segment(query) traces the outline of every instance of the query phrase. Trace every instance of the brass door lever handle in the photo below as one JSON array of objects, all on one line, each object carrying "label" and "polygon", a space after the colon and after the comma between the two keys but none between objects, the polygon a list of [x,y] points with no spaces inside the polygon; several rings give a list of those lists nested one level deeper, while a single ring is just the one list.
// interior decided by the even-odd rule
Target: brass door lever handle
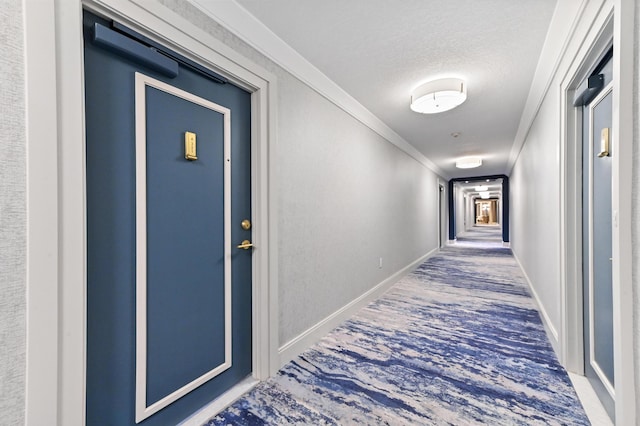
[{"label": "brass door lever handle", "polygon": [[250,243],[252,242],[248,240],[244,240],[241,244],[237,246],[237,248],[247,250],[249,250],[249,248],[254,247],[253,243]]}]

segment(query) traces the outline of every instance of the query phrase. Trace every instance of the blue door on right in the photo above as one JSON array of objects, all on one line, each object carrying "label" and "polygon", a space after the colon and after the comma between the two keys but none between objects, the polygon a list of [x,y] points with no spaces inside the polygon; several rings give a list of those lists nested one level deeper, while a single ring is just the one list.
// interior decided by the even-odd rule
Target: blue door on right
[{"label": "blue door on right", "polygon": [[603,76],[603,88],[594,99],[583,107],[583,270],[584,354],[585,374],[612,420],[614,420],[615,408],[614,360],[613,341],[612,252],[612,156],[617,154],[612,144],[612,60],[607,60],[598,72]]}]

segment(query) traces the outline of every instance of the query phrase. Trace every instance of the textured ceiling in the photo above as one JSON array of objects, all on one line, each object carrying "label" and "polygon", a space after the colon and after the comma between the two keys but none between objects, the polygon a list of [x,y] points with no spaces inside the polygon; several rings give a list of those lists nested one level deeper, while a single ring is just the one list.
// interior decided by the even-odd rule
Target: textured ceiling
[{"label": "textured ceiling", "polygon": [[[235,0],[282,39],[452,177],[505,173],[510,152],[547,30],[556,4],[555,0],[293,0]],[[468,100],[455,110],[433,115],[424,115],[413,112],[408,108],[411,90],[425,81],[446,76],[460,77],[468,82]],[[468,155],[483,156],[483,165],[478,169],[460,170],[454,167],[455,158]],[[455,132],[460,134],[456,139],[450,135]]]}]

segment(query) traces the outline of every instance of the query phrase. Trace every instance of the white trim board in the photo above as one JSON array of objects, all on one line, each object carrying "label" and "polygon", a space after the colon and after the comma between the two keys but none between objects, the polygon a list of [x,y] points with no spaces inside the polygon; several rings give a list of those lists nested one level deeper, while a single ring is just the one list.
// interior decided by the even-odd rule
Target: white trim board
[{"label": "white trim board", "polygon": [[404,276],[409,273],[428,258],[439,252],[440,248],[436,248],[412,262],[366,292],[306,330],[279,348],[280,360],[280,365],[283,366],[303,352],[324,337],[329,332],[354,315],[362,308],[378,298],[388,290]]},{"label": "white trim board", "polygon": [[[595,352],[595,316],[594,293],[594,196],[594,178],[593,174],[594,164],[596,160],[594,149],[594,122],[593,118],[594,110],[599,103],[607,96],[612,95],[613,85],[612,81],[592,100],[588,106],[589,121],[590,125],[588,134],[589,146],[587,157],[589,159],[588,182],[588,191],[589,195],[588,202],[588,256],[589,274],[588,278],[589,308],[589,352],[590,364],[615,403],[615,390],[613,385],[606,376],[597,360]],[[612,155],[616,155],[614,151]]]},{"label": "white trim board", "polygon": [[450,179],[449,175],[442,170],[413,146],[339,86],[275,34],[243,7],[234,1],[200,0],[186,0],[190,3],[262,54],[286,70],[340,108],[438,175]]},{"label": "white trim board", "polygon": [[[36,351],[32,344],[28,355],[27,414],[28,424],[85,425],[85,347],[86,247],[84,81],[82,20],[82,8],[86,7],[104,16],[116,18],[124,24],[229,78],[234,83],[252,92],[252,218],[256,248],[253,257],[254,289],[253,317],[254,324],[253,345],[253,377],[263,379],[278,370],[277,231],[277,187],[275,183],[276,151],[277,81],[275,76],[184,20],[159,3],[142,1],[140,5],[131,0],[42,0],[37,7],[25,7],[26,58],[34,59],[26,76],[27,93],[33,93],[44,84],[52,84],[55,90],[38,90],[38,104],[27,103],[27,122],[28,146],[36,142],[35,135],[42,135],[38,144],[58,151],[40,150],[28,153],[28,183],[47,182],[46,191],[30,193],[30,206],[47,206],[31,211],[28,223],[30,269],[42,267],[42,274],[29,276],[28,314],[33,341],[39,343]],[[41,222],[49,226],[46,232],[39,232]],[[37,300],[48,300],[41,311]],[[36,374],[46,367],[52,374]],[[36,339],[42,333],[50,337],[45,340]],[[48,44],[42,40],[55,42],[55,50]],[[58,273],[46,265],[57,265]],[[37,106],[48,107],[41,113]],[[57,221],[53,212],[58,212]]]},{"label": "white trim board", "polygon": [[632,272],[633,258],[633,248],[631,232],[633,219],[632,202],[633,188],[632,184],[633,170],[633,137],[634,107],[634,60],[637,56],[637,50],[634,44],[634,23],[637,0],[614,0],[614,32],[613,77],[614,81],[613,96],[613,122],[612,126],[613,144],[616,154],[613,158],[613,196],[612,205],[614,213],[613,247],[614,354],[616,397],[616,406],[615,417],[618,424],[631,424],[638,421],[637,408],[639,404],[635,381],[638,367],[634,361],[634,353],[639,336],[635,335],[633,323],[634,315],[633,297],[634,293]]},{"label": "white trim board", "polygon": [[541,317],[545,330],[554,350],[559,358],[560,350],[558,331],[552,323],[548,314],[530,279],[526,273],[516,253],[512,249],[512,253],[524,277],[535,302],[541,315]]},{"label": "white trim board", "polygon": [[589,381],[586,377],[574,373],[568,372],[568,376],[590,422],[595,426],[613,426],[613,424],[601,402],[592,387]]},{"label": "white trim board", "polygon": [[[231,111],[225,107],[140,73],[135,72],[135,105],[136,187],[136,359],[135,367],[136,373],[136,395],[135,400],[136,424],[154,414],[203,384],[232,367],[231,266],[231,130]],[[223,164],[224,172],[223,193],[224,229],[224,359],[222,363],[151,404],[147,399],[147,356],[148,352],[147,293],[148,244],[147,233],[147,132],[146,101],[147,87],[153,88],[221,114],[223,118],[223,156],[217,160]]]},{"label": "white trim board", "polygon": [[58,164],[55,160],[58,156],[58,147],[54,136],[58,133],[55,57],[55,39],[52,35],[55,31],[54,15],[55,11],[53,1],[44,2],[23,1],[24,24],[25,86],[27,218],[26,323],[26,355],[25,424],[37,425],[50,423],[52,418],[57,418],[57,399],[50,396],[57,394],[59,382],[58,364],[59,316],[59,295],[56,278],[59,273],[58,239],[59,231],[58,202]]},{"label": "white trim board", "polygon": [[259,383],[259,381],[250,376],[245,379],[213,401],[199,410],[188,418],[178,424],[178,426],[200,426],[204,424],[213,417],[215,416],[251,390]]}]

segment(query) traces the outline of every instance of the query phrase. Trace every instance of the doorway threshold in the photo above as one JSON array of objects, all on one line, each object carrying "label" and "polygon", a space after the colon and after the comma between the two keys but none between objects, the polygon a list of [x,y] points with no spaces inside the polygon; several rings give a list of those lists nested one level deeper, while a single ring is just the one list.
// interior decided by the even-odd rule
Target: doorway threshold
[{"label": "doorway threshold", "polygon": [[592,425],[597,426],[614,426],[606,411],[586,377],[575,373],[567,372],[580,401]]},{"label": "doorway threshold", "polygon": [[251,376],[249,376],[242,381],[196,412],[189,417],[177,425],[180,426],[200,426],[204,424],[210,419],[218,414],[256,386],[260,381]]}]

